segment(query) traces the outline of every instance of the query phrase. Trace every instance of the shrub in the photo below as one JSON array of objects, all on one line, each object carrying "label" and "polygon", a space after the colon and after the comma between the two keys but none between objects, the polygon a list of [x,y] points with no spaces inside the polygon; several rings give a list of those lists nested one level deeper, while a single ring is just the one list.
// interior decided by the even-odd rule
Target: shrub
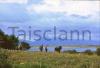
[{"label": "shrub", "polygon": [[96,51],[96,53],[99,57],[100,55],[100,48],[97,48]]},{"label": "shrub", "polygon": [[21,42],[21,43],[18,47],[19,50],[26,50],[30,49],[30,45],[26,42]]}]

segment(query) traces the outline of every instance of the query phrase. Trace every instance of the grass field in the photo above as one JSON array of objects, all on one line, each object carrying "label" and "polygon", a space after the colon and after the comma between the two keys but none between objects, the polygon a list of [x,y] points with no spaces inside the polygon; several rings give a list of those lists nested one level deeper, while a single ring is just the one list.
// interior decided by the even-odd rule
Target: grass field
[{"label": "grass field", "polygon": [[7,62],[12,65],[9,67],[8,66],[4,68],[100,68],[100,57],[94,54],[95,55],[88,55],[80,54],[76,54],[60,53],[54,53],[38,52],[30,52],[24,51],[10,50],[6,50],[6,51],[8,55],[8,56]]},{"label": "grass field", "polygon": [[[7,61],[7,63],[11,64],[9,65],[6,64],[5,67],[0,67],[1,68],[57,68],[55,67],[60,68],[100,68],[100,56],[94,55],[96,54],[91,55],[81,54],[82,53],[78,54],[73,54],[63,53],[59,53],[53,52],[55,53],[51,52],[48,53],[44,52],[31,52],[27,51],[13,50],[4,50],[8,56]],[[0,60],[2,60],[1,58]]]}]

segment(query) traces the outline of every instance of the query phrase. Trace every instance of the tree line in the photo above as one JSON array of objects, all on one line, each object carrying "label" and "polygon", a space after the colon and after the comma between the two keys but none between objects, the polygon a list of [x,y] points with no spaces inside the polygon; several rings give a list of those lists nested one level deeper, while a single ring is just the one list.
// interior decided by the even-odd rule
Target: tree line
[{"label": "tree line", "polygon": [[0,28],[0,48],[8,49],[21,50],[25,50],[30,48],[29,44],[26,42],[20,42],[20,40],[18,39],[19,38],[14,35],[9,35],[5,34]]}]

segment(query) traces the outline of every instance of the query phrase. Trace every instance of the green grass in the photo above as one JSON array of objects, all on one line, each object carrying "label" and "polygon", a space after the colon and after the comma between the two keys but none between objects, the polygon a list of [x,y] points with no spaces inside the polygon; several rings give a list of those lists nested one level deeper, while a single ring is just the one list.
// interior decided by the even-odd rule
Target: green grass
[{"label": "green grass", "polygon": [[60,53],[51,53],[39,52],[35,52],[19,51],[15,51],[7,50],[8,54],[9,54],[8,61],[12,66],[12,68],[100,68],[100,56],[98,56],[94,54],[95,55],[91,55],[89,56],[90,55],[80,54],[76,54]]}]

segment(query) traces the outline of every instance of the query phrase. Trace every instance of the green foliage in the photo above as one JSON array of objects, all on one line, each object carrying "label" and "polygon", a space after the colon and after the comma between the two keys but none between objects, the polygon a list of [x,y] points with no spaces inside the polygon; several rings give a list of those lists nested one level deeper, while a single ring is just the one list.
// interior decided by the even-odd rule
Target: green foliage
[{"label": "green foliage", "polygon": [[[4,34],[4,33],[1,29],[0,31],[0,40],[2,40],[2,44],[0,41],[0,47],[6,49],[18,49],[18,48],[19,39],[14,35],[9,35],[11,36]],[[25,50],[30,48],[29,44],[25,42],[21,42],[21,47],[19,47],[20,50]]]},{"label": "green foliage", "polygon": [[100,48],[97,48],[96,53],[99,57],[100,55]]},{"label": "green foliage", "polygon": [[11,36],[4,34],[4,33],[1,29],[0,32],[0,40],[3,42],[0,43],[0,47],[4,48],[5,49],[16,49],[17,46],[19,41],[17,37],[13,35],[9,35]]},{"label": "green foliage", "polygon": [[4,37],[4,32],[0,29],[0,39],[3,35]]},{"label": "green foliage", "polygon": [[19,45],[19,49],[21,50],[25,50],[30,49],[30,47],[28,43],[26,42],[21,42],[21,45]]}]

